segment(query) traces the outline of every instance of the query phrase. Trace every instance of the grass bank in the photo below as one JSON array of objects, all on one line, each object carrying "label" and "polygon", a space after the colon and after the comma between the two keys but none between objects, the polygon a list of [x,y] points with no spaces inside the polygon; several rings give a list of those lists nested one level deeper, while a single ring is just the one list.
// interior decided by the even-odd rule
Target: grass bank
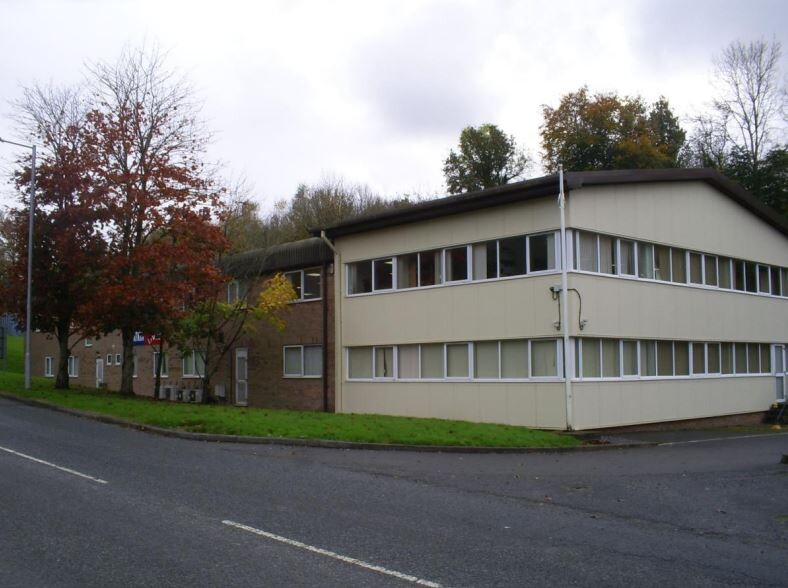
[{"label": "grass bank", "polygon": [[[24,336],[7,336],[7,353],[5,371],[17,373],[24,373]],[[2,368],[2,362],[0,359],[0,368]]]},{"label": "grass bank", "polygon": [[24,390],[22,375],[0,371],[0,390],[22,397],[43,400],[56,405],[108,415],[142,424],[193,432],[251,436],[333,440],[378,443],[428,445],[499,447],[566,447],[581,444],[576,438],[544,431],[512,426],[432,419],[352,414],[340,414],[171,403],[141,398],[127,398],[114,393],[88,389],[54,390],[52,380],[34,378],[31,391]]}]

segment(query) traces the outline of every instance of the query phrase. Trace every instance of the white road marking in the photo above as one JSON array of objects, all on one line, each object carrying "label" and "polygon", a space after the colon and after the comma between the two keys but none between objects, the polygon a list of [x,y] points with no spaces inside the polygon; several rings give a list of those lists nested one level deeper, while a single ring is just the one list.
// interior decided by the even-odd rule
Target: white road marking
[{"label": "white road marking", "polygon": [[0,446],[0,450],[32,461],[38,463],[57,469],[64,472],[90,480],[102,484],[108,484],[108,481],[98,478],[76,471],[72,469],[57,465],[47,461],[4,447]]},{"label": "white road marking", "polygon": [[713,438],[699,439],[682,441],[666,442],[658,443],[658,446],[670,446],[688,444],[692,444],[723,441],[771,437],[778,437],[788,435],[788,433],[765,433],[759,434]]},{"label": "white road marking", "polygon": [[417,577],[392,570],[333,552],[278,535],[236,522],[228,520],[222,520],[223,524],[230,526],[292,546],[325,556],[366,569],[395,577],[402,580],[416,584],[436,588],[442,588],[441,584],[422,579]]}]

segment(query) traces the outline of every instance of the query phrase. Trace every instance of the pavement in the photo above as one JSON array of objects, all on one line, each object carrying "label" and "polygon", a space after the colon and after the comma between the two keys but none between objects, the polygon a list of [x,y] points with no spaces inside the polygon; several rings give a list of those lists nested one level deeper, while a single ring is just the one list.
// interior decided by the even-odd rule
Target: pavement
[{"label": "pavement", "polygon": [[743,436],[702,442],[589,452],[514,454],[459,454],[351,450],[203,442],[157,436],[0,399],[0,586],[395,586],[409,584],[453,586],[518,586],[529,585],[618,586],[711,585],[785,586],[785,555],[788,550],[787,466],[779,462],[788,449],[787,435]]}]

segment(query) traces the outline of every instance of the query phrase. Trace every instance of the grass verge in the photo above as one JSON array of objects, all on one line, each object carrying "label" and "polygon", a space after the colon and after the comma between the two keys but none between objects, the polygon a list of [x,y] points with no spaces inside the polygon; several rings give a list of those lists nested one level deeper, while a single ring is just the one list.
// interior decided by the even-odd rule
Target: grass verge
[{"label": "grass verge", "polygon": [[[24,336],[7,336],[7,348],[6,365],[4,369],[9,372],[20,373],[24,372]],[[0,359],[0,368],[2,363]]]},{"label": "grass verge", "polygon": [[345,441],[395,444],[496,447],[566,447],[579,445],[580,441],[570,436],[522,427],[443,420],[375,415],[325,413],[170,403],[142,398],[126,398],[115,393],[78,388],[67,391],[54,390],[52,380],[34,377],[31,391],[24,390],[23,377],[19,374],[0,372],[0,390],[22,397],[43,400],[56,405],[118,417],[136,423],[193,432],[249,436],[336,440]]}]

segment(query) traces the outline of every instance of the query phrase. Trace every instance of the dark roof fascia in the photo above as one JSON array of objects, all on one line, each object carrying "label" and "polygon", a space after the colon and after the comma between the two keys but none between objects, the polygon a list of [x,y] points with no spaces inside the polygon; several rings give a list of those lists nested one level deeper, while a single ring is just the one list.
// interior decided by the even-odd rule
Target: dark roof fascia
[{"label": "dark roof fascia", "polygon": [[[547,196],[558,196],[558,174],[551,175],[475,192],[460,194],[416,204],[412,206],[361,217],[325,228],[326,237],[332,238],[378,229],[472,211],[518,201]],[[321,230],[314,230],[313,234],[319,235]]]},{"label": "dark roof fascia", "polygon": [[252,250],[241,252],[223,259],[220,265],[225,272],[234,277],[239,278],[257,277],[266,274],[315,266],[333,261],[333,253],[320,238],[310,238],[305,240],[291,242],[273,246],[268,248]]},{"label": "dark roof fascia", "polygon": [[[399,225],[422,221],[545,196],[558,196],[558,173],[547,176],[510,184],[486,190],[451,196],[418,204],[405,208],[387,211],[346,221],[325,228],[325,234],[329,239]],[[569,191],[588,186],[674,182],[702,181],[717,189],[783,234],[788,236],[788,220],[762,202],[738,184],[713,169],[702,168],[682,169],[663,169],[615,170],[603,171],[565,172],[564,177],[565,189]],[[320,235],[321,230],[315,230],[313,234]]]}]

